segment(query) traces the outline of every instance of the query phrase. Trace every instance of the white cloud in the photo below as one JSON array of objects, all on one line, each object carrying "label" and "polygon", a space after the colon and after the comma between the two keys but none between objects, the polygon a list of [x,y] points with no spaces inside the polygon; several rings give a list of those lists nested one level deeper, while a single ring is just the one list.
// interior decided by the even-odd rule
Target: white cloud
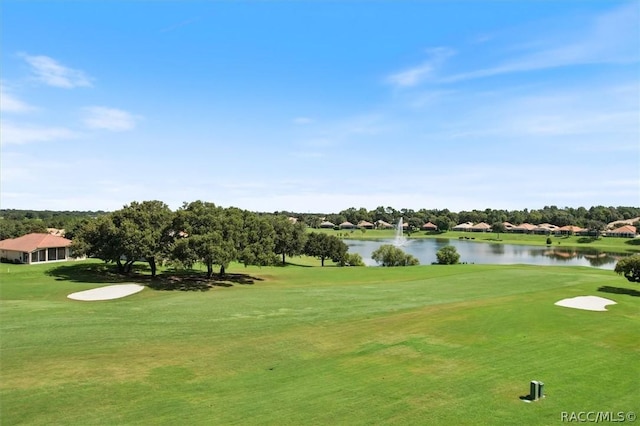
[{"label": "white cloud", "polygon": [[130,130],[136,126],[137,117],[126,111],[107,107],[94,106],[84,108],[85,115],[84,124],[88,127],[94,129],[103,129],[118,132]]},{"label": "white cloud", "polygon": [[441,66],[444,61],[455,53],[453,50],[445,47],[439,47],[435,48],[429,49],[427,51],[429,58],[419,65],[399,72],[391,75],[386,79],[389,83],[397,87],[410,87],[415,86],[427,79],[432,77],[437,69]]},{"label": "white cloud", "polygon": [[314,120],[308,117],[298,117],[293,120],[293,121],[295,124],[302,125],[310,124],[314,122]]},{"label": "white cloud", "polygon": [[13,96],[4,84],[0,84],[0,111],[4,113],[24,113],[33,111],[36,108]]},{"label": "white cloud", "polygon": [[90,79],[83,71],[67,67],[61,64],[52,58],[47,56],[41,55],[35,56],[24,54],[19,55],[31,66],[37,80],[50,86],[63,88],[90,87],[92,86]]},{"label": "white cloud", "polygon": [[518,72],[523,72],[577,65],[633,63],[640,61],[640,52],[637,41],[640,36],[639,28],[637,24],[640,15],[637,5],[633,3],[629,3],[607,13],[594,17],[577,29],[564,29],[562,34],[558,34],[553,31],[541,32],[542,36],[537,40],[531,40],[522,48],[527,51],[520,55],[506,60],[495,66],[457,74],[441,79],[442,84]]},{"label": "white cloud", "polygon": [[13,124],[4,120],[0,124],[0,132],[1,136],[0,140],[3,145],[19,145],[34,142],[49,142],[58,140],[73,139],[79,136],[76,132],[64,127],[27,127]]}]

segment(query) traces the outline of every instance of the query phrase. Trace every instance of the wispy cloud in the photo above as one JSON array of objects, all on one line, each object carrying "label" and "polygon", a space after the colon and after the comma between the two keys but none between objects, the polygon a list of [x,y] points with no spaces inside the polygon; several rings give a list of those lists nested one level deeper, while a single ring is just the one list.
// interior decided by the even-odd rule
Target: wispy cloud
[{"label": "wispy cloud", "polygon": [[307,117],[297,117],[293,119],[293,123],[299,125],[304,125],[313,123],[315,121],[311,118]]},{"label": "wispy cloud", "polygon": [[197,22],[201,19],[199,18],[190,18],[192,19],[187,19],[177,23],[164,28],[159,31],[162,33],[171,32],[192,24]]},{"label": "wispy cloud", "polygon": [[388,77],[387,81],[394,86],[402,88],[415,86],[421,83],[425,80],[434,76],[436,70],[443,64],[446,59],[455,54],[455,51],[449,48],[443,47],[438,47],[427,50],[428,58],[427,60],[418,65],[393,74]]},{"label": "wispy cloud", "polygon": [[537,40],[530,41],[523,47],[524,51],[514,57],[510,58],[495,66],[459,73],[440,79],[439,82],[448,83],[513,73],[532,71],[577,65],[614,63],[634,63],[640,61],[640,51],[638,47],[638,40],[640,36],[640,28],[637,24],[640,14],[637,4],[631,2],[609,12],[592,18],[575,30],[564,30],[563,34],[546,33]]},{"label": "wispy cloud", "polygon": [[65,66],[50,57],[42,55],[33,56],[26,54],[19,55],[30,65],[37,80],[47,85],[61,88],[90,87],[92,86],[91,80],[83,71]]},{"label": "wispy cloud", "polygon": [[74,131],[64,127],[38,127],[17,125],[3,120],[0,124],[0,132],[2,135],[1,141],[2,145],[18,145],[35,142],[48,142],[60,140],[76,139],[79,135]]},{"label": "wispy cloud", "polygon": [[134,128],[139,117],[132,114],[126,111],[118,109],[98,106],[94,106],[84,108],[85,116],[84,123],[88,128],[95,129],[101,129],[118,132],[130,130]]},{"label": "wispy cloud", "polygon": [[14,96],[10,91],[4,84],[0,83],[0,111],[4,113],[24,113],[33,111],[36,108],[32,106]]}]

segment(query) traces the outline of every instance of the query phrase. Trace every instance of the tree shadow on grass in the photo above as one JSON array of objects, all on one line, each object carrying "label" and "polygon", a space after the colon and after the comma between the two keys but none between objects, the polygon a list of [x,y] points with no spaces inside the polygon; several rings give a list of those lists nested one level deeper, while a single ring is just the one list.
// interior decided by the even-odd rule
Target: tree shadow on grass
[{"label": "tree shadow on grass", "polygon": [[606,286],[602,286],[598,288],[598,291],[603,292],[617,294],[624,294],[629,295],[635,297],[640,297],[640,291],[638,290],[619,287]]},{"label": "tree shadow on grass", "polygon": [[252,285],[257,281],[261,281],[264,279],[246,274],[233,274],[227,273],[223,276],[217,275],[207,278],[205,274],[191,273],[182,273],[180,274],[162,274],[150,280],[148,285],[151,289],[166,291],[207,291],[215,287],[231,287],[235,284],[246,285]]},{"label": "tree shadow on grass", "polygon": [[291,266],[298,267],[313,267],[312,265],[308,265],[299,263],[289,262],[291,261],[286,261],[284,265],[280,262],[273,266],[280,267],[287,267]]},{"label": "tree shadow on grass", "polygon": [[175,271],[170,271],[150,277],[148,265],[133,265],[132,271],[127,274],[118,274],[114,265],[103,263],[101,264],[85,264],[63,265],[52,268],[45,273],[59,281],[68,281],[80,283],[109,283],[138,282],[156,290],[173,291],[207,291],[214,287],[230,287],[235,284],[246,285],[251,285],[264,279],[246,274],[237,274],[227,273],[223,276],[215,275],[208,279],[205,274],[193,270]]},{"label": "tree shadow on grass", "polygon": [[135,264],[131,275],[126,275],[118,274],[114,265],[103,263],[96,263],[92,264],[78,263],[79,264],[62,265],[51,268],[44,273],[53,277],[58,281],[68,281],[82,283],[116,283],[130,281],[142,271]]}]

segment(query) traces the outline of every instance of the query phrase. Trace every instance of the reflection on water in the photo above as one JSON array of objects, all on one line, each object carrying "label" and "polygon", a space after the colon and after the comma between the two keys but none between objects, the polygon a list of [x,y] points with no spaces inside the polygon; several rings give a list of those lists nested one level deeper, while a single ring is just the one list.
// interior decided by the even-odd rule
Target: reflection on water
[{"label": "reflection on water", "polygon": [[[460,255],[460,261],[467,263],[490,264],[519,264],[587,266],[612,270],[619,259],[630,254],[624,253],[614,253],[604,252],[591,248],[580,248],[528,246],[519,245],[478,243],[458,240],[438,239],[414,239],[401,248],[406,252],[418,258],[421,264],[430,264],[437,261],[436,252],[447,244],[455,247]],[[367,265],[372,266],[377,264],[371,257],[372,252],[383,244],[391,244],[393,240],[364,241],[358,240],[345,240],[350,252],[360,254]]]}]

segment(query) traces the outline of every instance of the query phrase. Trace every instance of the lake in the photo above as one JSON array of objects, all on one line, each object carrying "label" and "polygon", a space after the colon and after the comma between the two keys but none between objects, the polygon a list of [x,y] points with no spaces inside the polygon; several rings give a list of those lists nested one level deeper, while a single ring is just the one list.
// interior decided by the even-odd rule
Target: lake
[{"label": "lake", "polygon": [[[403,251],[412,255],[418,259],[422,265],[437,262],[436,252],[447,244],[455,247],[460,255],[460,263],[493,264],[518,264],[586,266],[613,270],[619,259],[629,254],[623,253],[612,253],[586,248],[552,247],[503,244],[494,244],[473,242],[462,240],[436,239],[408,239],[406,244],[400,247]],[[376,262],[371,258],[371,254],[382,244],[392,244],[394,240],[353,240],[345,239],[344,241],[349,247],[349,253],[359,253],[367,266],[377,266]]]}]

